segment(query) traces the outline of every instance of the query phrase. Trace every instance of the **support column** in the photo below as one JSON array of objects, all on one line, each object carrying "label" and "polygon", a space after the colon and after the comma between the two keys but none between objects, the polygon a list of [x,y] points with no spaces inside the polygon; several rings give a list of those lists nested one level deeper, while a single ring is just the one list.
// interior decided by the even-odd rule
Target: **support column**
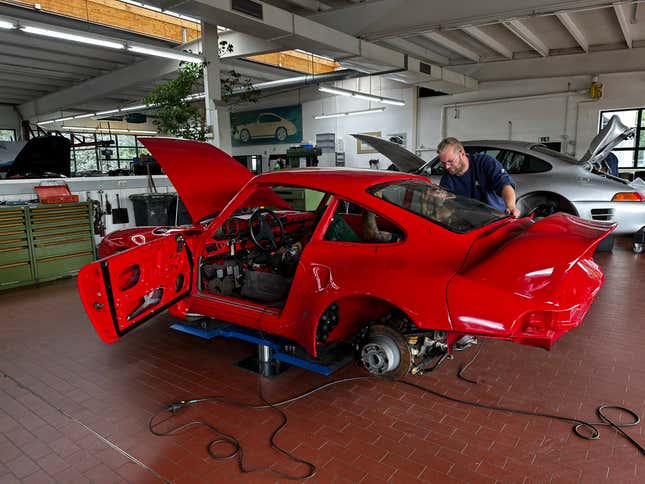
[{"label": "support column", "polygon": [[206,122],[211,130],[213,135],[211,143],[229,153],[231,152],[231,148],[230,134],[226,128],[229,124],[226,120],[227,112],[217,108],[215,102],[221,100],[220,60],[218,51],[219,43],[217,28],[218,26],[202,22],[202,43],[204,56],[207,63],[204,75]]}]

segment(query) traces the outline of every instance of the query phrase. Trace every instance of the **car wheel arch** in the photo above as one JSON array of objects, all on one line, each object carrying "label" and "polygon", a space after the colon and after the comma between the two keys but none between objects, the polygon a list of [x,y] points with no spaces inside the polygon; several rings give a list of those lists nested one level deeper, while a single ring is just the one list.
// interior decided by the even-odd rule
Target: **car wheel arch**
[{"label": "car wheel arch", "polygon": [[402,309],[392,302],[377,296],[362,294],[344,296],[333,301],[321,311],[316,321],[314,331],[317,345],[328,343],[330,336],[332,341],[349,337],[359,333],[362,329],[376,322],[384,322],[393,326],[404,320],[414,325],[413,320]]},{"label": "car wheel arch", "polygon": [[548,203],[554,203],[558,210],[556,210],[578,216],[579,214],[574,204],[568,199],[562,195],[551,191],[535,191],[524,194],[517,199],[516,204],[520,210],[522,216],[526,216],[541,204]]}]

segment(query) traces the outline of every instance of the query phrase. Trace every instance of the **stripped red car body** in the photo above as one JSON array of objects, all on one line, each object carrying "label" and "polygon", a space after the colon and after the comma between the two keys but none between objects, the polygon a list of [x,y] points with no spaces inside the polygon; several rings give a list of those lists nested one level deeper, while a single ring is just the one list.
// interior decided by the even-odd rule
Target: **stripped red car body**
[{"label": "stripped red car body", "polygon": [[[166,309],[181,319],[195,313],[285,337],[315,356],[321,347],[353,337],[365,368],[376,374],[401,374],[413,370],[422,371],[433,357],[451,352],[453,343],[464,335],[483,336],[546,348],[566,332],[581,324],[605,277],[592,258],[594,249],[616,226],[559,213],[538,221],[508,218],[485,206],[464,205],[480,226],[455,225],[455,212],[445,219],[428,213],[424,194],[447,196],[423,177],[401,173],[365,170],[309,169],[275,171],[255,177],[226,154],[209,144],[152,137],[142,141],[167,172],[194,220],[203,220],[193,226],[146,234],[154,239],[84,267],[77,277],[81,299],[99,337],[110,344],[146,320]],[[376,215],[380,227],[393,234],[391,240],[375,242],[360,236],[365,216],[340,210],[346,201]],[[275,187],[299,187],[322,195],[319,205],[311,210],[292,210]],[[275,287],[274,301],[263,296],[268,286]],[[268,247],[252,242],[263,232]]]}]

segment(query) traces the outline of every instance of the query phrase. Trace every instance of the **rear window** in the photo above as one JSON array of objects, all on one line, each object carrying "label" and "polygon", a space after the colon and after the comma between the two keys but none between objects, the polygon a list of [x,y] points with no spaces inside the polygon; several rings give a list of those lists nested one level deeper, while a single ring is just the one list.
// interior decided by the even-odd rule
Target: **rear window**
[{"label": "rear window", "polygon": [[531,147],[531,150],[540,153],[550,156],[569,163],[576,164],[580,164],[580,162],[575,158],[565,153],[560,152],[552,150],[544,146],[537,145]]},{"label": "rear window", "polygon": [[444,227],[453,232],[464,233],[479,228],[506,217],[506,215],[479,201],[456,195],[436,185],[414,180],[405,180],[376,185],[369,188],[368,192],[375,196]]}]

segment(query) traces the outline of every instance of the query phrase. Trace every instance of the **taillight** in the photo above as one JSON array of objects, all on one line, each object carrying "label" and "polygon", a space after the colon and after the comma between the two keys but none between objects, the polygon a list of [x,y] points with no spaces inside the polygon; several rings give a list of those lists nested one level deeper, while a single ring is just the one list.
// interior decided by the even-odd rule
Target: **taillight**
[{"label": "taillight", "polygon": [[620,201],[645,201],[645,197],[641,193],[637,192],[618,192],[613,196],[612,200],[613,202]]},{"label": "taillight", "polygon": [[548,311],[536,311],[525,315],[523,323],[523,332],[527,334],[542,334],[550,328],[552,321],[552,312]]}]

